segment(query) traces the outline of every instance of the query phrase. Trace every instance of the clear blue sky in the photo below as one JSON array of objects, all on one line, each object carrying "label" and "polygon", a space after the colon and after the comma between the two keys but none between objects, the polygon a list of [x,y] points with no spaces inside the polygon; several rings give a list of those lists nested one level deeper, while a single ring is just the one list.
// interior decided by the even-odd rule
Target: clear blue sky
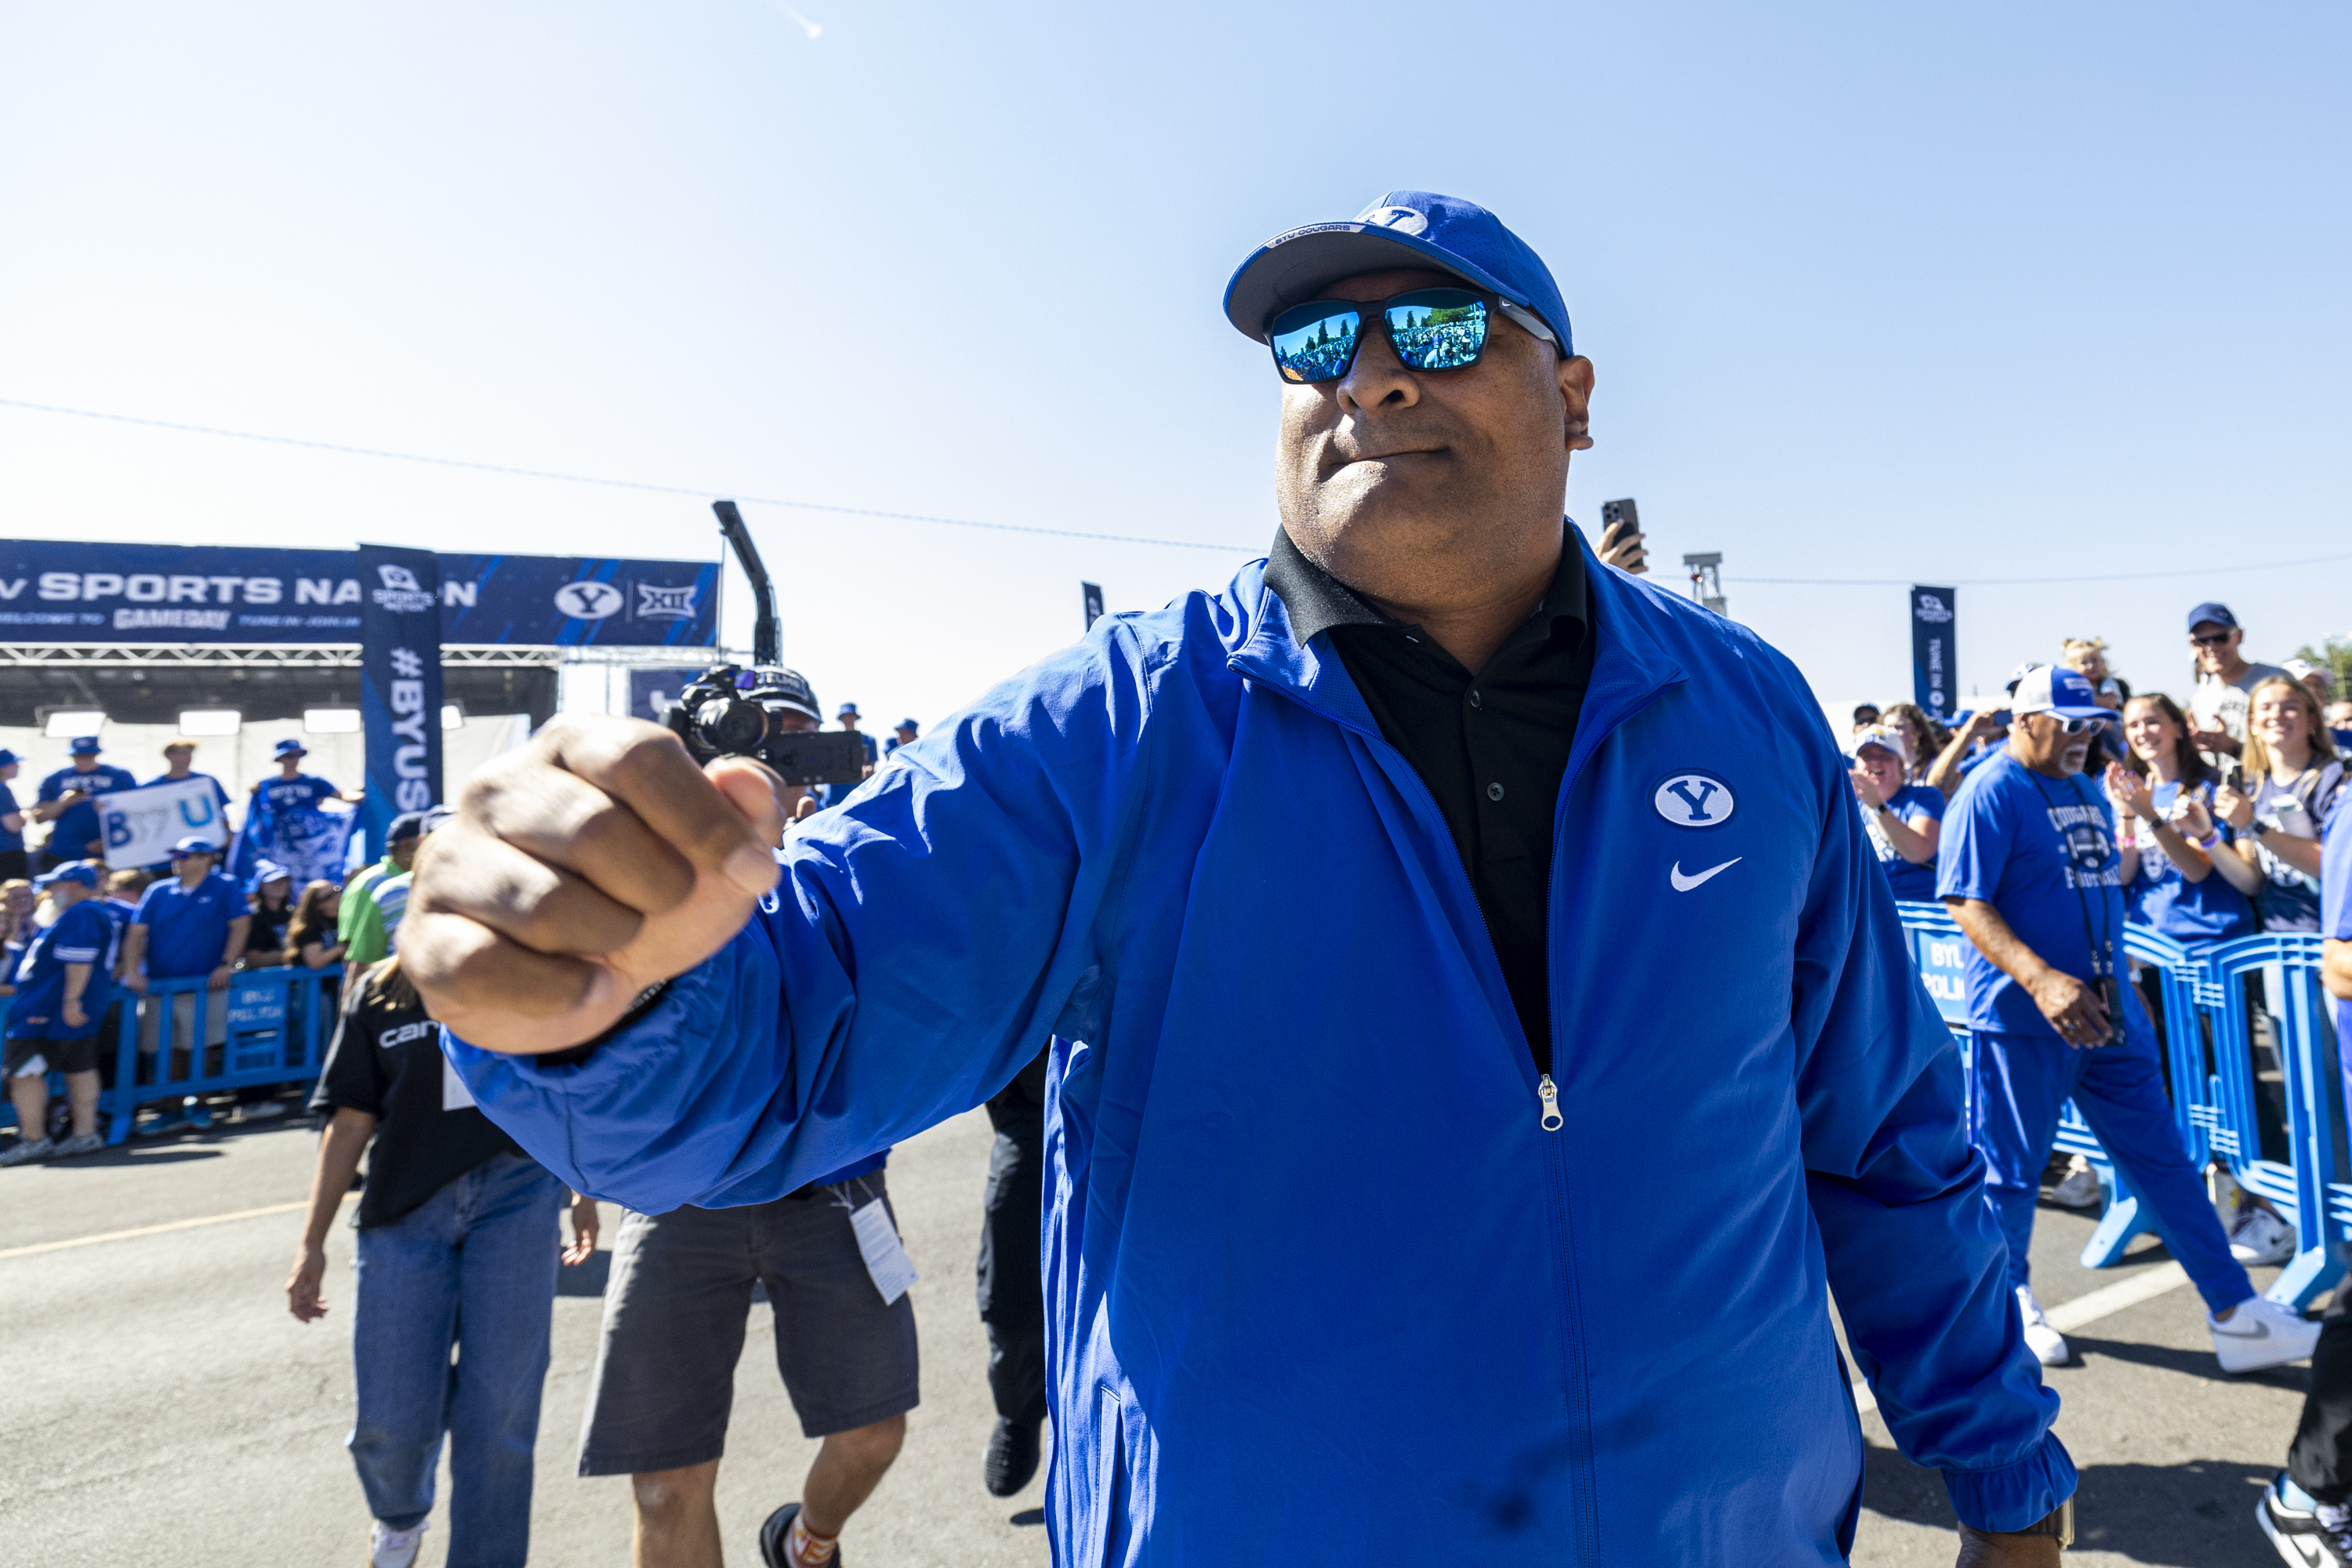
[{"label": "clear blue sky", "polygon": [[[1293,6],[938,5],[805,0],[814,41],[773,0],[12,7],[0,27],[0,281],[7,304],[0,396],[541,468],[866,507],[1243,547],[1203,551],[1039,539],[761,507],[747,509],[782,584],[788,651],[826,698],[932,720],[1077,631],[1081,577],[1131,608],[1219,581],[1270,536],[1274,377],[1216,310],[1229,269],[1264,237],[1405,186],[1456,191],[1493,205],[1551,261],[1599,375],[1594,449],[1576,459],[1570,509],[1591,524],[1603,499],[1637,496],[1658,557],[1724,551],[1733,613],[1791,652],[1827,698],[1908,692],[1902,589],[1764,585],[1752,577],[1982,578],[2152,571],[2352,550],[2345,518],[2350,16],[2340,5]],[[344,545],[362,538],[457,548],[709,556],[717,540],[699,501],[309,453],[0,409],[0,526],[19,536]],[[2352,626],[2346,564],[2136,584],[1961,589],[1962,685],[1990,683],[2068,634],[2104,633],[2137,685],[2181,685],[2185,607],[2225,596],[2263,656]]]}]

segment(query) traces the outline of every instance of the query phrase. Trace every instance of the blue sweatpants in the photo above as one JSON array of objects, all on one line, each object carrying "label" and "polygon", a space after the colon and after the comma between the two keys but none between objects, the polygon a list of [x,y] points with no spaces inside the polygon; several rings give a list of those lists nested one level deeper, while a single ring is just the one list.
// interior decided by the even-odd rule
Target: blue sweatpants
[{"label": "blue sweatpants", "polygon": [[2077,1050],[2054,1036],[1979,1032],[1973,1037],[1972,1140],[1987,1163],[1986,1195],[2008,1243],[2011,1287],[2029,1283],[2029,1251],[2041,1178],[2053,1143],[2063,1103],[2070,1098],[2147,1209],[2151,1225],[2215,1313],[2256,1294],[2243,1268],[2236,1262],[2197,1169],[2189,1159],[2166,1094],[2151,1029],[2131,1006],[2125,1043]]}]

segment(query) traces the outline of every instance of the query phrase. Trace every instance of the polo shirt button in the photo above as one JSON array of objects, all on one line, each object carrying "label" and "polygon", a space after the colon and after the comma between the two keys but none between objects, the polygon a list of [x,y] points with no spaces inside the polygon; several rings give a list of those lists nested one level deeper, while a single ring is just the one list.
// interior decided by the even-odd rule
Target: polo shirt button
[{"label": "polo shirt button", "polygon": [[1486,793],[1490,801],[1500,802],[1504,797],[1505,793],[1504,786],[1499,783],[1492,783],[1488,785]]},{"label": "polo shirt button", "polygon": [[1480,694],[1477,690],[1474,689],[1469,693],[1469,703],[1474,709],[1482,707],[1482,701]]}]

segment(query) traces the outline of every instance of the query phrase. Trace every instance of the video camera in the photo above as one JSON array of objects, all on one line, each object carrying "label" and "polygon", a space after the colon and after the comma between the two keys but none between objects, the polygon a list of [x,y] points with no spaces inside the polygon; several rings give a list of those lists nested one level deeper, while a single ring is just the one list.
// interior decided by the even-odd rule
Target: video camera
[{"label": "video camera", "polygon": [[849,731],[792,731],[782,727],[782,714],[793,711],[814,718],[815,702],[807,683],[795,672],[781,666],[780,634],[772,584],[738,509],[731,500],[719,500],[712,507],[756,596],[752,665],[715,664],[683,689],[663,716],[666,726],[678,735],[698,764],[724,756],[746,756],[764,763],[787,784],[854,784],[864,778],[867,763],[863,737]]}]

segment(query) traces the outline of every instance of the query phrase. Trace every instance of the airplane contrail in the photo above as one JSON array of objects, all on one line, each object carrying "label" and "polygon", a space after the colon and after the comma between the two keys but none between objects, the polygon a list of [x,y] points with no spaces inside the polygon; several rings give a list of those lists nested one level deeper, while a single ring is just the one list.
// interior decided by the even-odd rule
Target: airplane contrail
[{"label": "airplane contrail", "polygon": [[810,40],[814,41],[821,37],[824,29],[821,24],[812,21],[802,15],[790,5],[777,0],[778,7],[803,28]]}]

